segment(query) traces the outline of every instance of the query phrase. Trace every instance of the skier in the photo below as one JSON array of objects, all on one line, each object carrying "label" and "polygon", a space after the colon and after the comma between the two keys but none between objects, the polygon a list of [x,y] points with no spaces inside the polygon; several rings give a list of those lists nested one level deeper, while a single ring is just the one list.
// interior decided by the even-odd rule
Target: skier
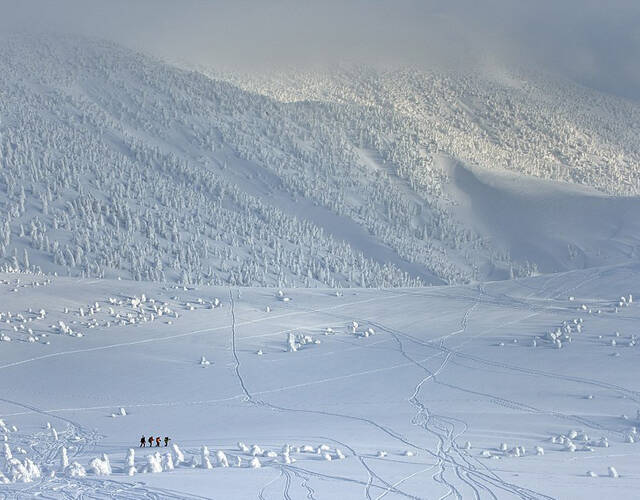
[{"label": "skier", "polygon": [[169,443],[170,439],[169,437],[165,437],[164,439],[165,447],[169,446],[168,445],[168,441]]},{"label": "skier", "polygon": [[152,447],[153,445],[154,440],[153,436],[151,436],[148,438],[149,446]]},{"label": "skier", "polygon": [[140,447],[146,447],[146,439],[144,435],[143,434],[140,440]]},{"label": "skier", "polygon": [[159,436],[157,437],[156,438],[156,447],[160,447],[161,438]]}]

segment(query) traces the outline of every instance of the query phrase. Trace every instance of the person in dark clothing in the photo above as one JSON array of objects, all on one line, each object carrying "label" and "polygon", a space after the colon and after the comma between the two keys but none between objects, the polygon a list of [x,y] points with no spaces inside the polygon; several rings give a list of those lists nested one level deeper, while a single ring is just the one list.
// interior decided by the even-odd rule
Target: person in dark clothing
[{"label": "person in dark clothing", "polygon": [[165,437],[164,439],[165,447],[169,446],[168,445],[168,441],[169,443],[170,439],[169,437]]},{"label": "person in dark clothing", "polygon": [[150,436],[148,439],[149,446],[152,447],[153,445],[154,440],[153,436]]},{"label": "person in dark clothing", "polygon": [[161,439],[159,436],[157,437],[156,438],[156,447],[160,447]]},{"label": "person in dark clothing", "polygon": [[144,435],[143,435],[140,440],[140,447],[146,447],[146,439]]}]

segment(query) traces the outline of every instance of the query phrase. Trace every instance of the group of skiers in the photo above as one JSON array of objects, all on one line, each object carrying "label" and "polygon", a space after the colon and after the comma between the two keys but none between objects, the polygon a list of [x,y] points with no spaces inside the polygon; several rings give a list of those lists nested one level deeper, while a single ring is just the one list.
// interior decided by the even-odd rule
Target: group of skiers
[{"label": "group of skiers", "polygon": [[[153,446],[154,440],[156,444],[156,448],[161,446],[161,437],[159,436],[154,438],[153,436],[149,436],[148,441],[143,434],[140,440],[140,447],[146,447],[147,440],[149,444],[149,447],[153,447]],[[168,437],[164,437],[164,446],[167,447],[170,440],[170,438]]]}]

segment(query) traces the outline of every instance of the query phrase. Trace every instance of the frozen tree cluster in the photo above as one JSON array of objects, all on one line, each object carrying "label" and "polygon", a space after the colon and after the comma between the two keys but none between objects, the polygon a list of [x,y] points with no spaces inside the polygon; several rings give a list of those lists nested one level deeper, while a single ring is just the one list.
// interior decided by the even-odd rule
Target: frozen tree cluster
[{"label": "frozen tree cluster", "polygon": [[348,455],[339,448],[333,447],[325,443],[296,445],[287,443],[273,447],[255,443],[248,445],[238,441],[236,447],[212,450],[205,444],[198,447],[184,450],[175,442],[168,447],[137,450],[131,447],[122,456],[103,454],[82,459],[80,454],[93,437],[80,428],[70,425],[58,430],[48,421],[42,432],[30,433],[20,433],[16,427],[0,419],[0,484],[29,483],[45,478],[64,481],[89,477],[104,480],[113,475],[135,476],[139,474],[153,474],[170,472],[180,468],[216,469],[237,468],[253,469],[265,466],[277,466],[288,465],[300,460],[318,460],[329,461],[346,459]]},{"label": "frozen tree cluster", "polygon": [[[189,301],[178,298],[161,297],[160,293],[154,296],[143,291],[132,295],[121,293],[114,296],[96,296],[91,300],[86,297],[80,302],[68,302],[64,305],[51,310],[43,308],[41,303],[34,301],[28,296],[30,301],[25,300],[18,309],[8,310],[0,310],[0,348],[10,342],[25,342],[36,346],[41,344],[48,345],[57,340],[62,336],[81,339],[89,331],[95,329],[131,328],[155,322],[170,325],[182,315],[195,311],[209,310],[212,314],[223,305],[218,297],[207,298],[199,297],[194,300]],[[37,275],[21,271],[20,278],[0,281],[0,290],[16,290],[38,286],[44,286]],[[114,416],[126,416],[126,410],[120,407]],[[201,358],[200,365],[207,366],[210,361]],[[55,278],[47,278],[47,286],[55,282]]]},{"label": "frozen tree cluster", "polygon": [[[415,128],[419,118],[374,104],[385,94],[401,99],[386,87],[376,88],[370,104],[289,105],[199,73],[181,71],[107,43],[81,43],[70,37],[52,39],[10,39],[2,49],[0,120],[0,188],[5,216],[0,223],[0,256],[11,269],[37,269],[64,274],[233,285],[417,286],[429,279],[407,270],[406,263],[416,265],[446,283],[467,282],[477,276],[478,254],[508,268],[510,257],[456,222],[442,199],[443,172],[431,160],[441,147],[422,137],[426,125]],[[354,239],[333,237],[329,225],[298,216],[310,207],[350,222]],[[390,263],[368,254],[369,243],[356,244],[363,234],[393,250],[395,257]],[[49,89],[45,94],[15,83],[23,77]],[[237,185],[266,185],[269,196],[257,197],[252,189],[240,190]],[[299,212],[272,201],[283,197],[301,205]],[[352,75],[367,88],[370,74]]]},{"label": "frozen tree cluster", "polygon": [[322,342],[318,339],[314,339],[311,335],[303,333],[289,332],[287,335],[286,347],[288,352],[295,352],[306,346],[310,346],[319,344]]},{"label": "frozen tree cluster", "polygon": [[[0,223],[0,255],[15,269],[37,269],[84,276],[113,276],[198,283],[245,285],[283,284],[361,286],[415,286],[423,283],[395,266],[370,259],[344,241],[335,239],[322,228],[239,190],[224,173],[225,163],[211,152],[224,140],[240,151],[245,128],[236,114],[248,104],[260,116],[268,99],[252,97],[256,102],[247,103],[248,93],[195,74],[184,73],[113,46],[108,48],[97,44],[79,49],[69,40],[55,41],[63,67],[49,64],[43,53],[46,43],[21,40],[7,45],[1,59],[8,62],[0,83],[5,98],[0,105],[0,161],[3,167],[0,181],[6,217]],[[16,77],[37,75],[42,85],[51,86],[51,93],[35,93],[14,84]],[[77,92],[77,83],[97,75],[106,87],[100,91]],[[172,145],[174,129],[180,129],[192,154],[176,155]],[[301,196],[300,189],[285,183],[287,196]],[[295,150],[287,149],[288,162],[301,162]],[[21,69],[10,64],[17,59],[36,65]],[[258,124],[250,130],[254,136],[262,136],[264,129]],[[330,160],[335,151],[328,151],[315,162]],[[122,84],[131,76],[141,87]],[[270,164],[278,158],[262,158]]]},{"label": "frozen tree cluster", "polygon": [[[463,284],[479,277],[479,270],[487,261],[519,277],[537,273],[535,263],[512,262],[508,252],[475,234],[456,219],[443,189],[448,174],[437,159],[442,156],[487,168],[502,168],[534,176],[586,184],[616,196],[640,194],[639,107],[527,72],[510,75],[508,85],[478,76],[401,70],[381,72],[365,68],[340,68],[320,74],[298,73],[261,78],[180,70],[112,44],[68,37],[12,37],[0,48],[0,194],[0,258],[6,267],[84,276],[101,276],[192,283],[275,286],[419,286],[428,281]],[[339,237],[332,235],[330,217],[339,217],[353,234]],[[377,257],[370,247],[381,243],[394,251],[391,261]],[[322,213],[314,219],[300,216],[313,211]]]},{"label": "frozen tree cluster", "polygon": [[[362,138],[401,169],[425,186],[440,186],[441,174],[435,166],[434,158],[440,152],[474,165],[507,169],[544,178],[587,184],[610,194],[638,195],[640,191],[640,174],[636,168],[640,160],[640,149],[635,138],[640,130],[640,108],[624,100],[598,93],[589,93],[586,89],[568,81],[560,81],[550,75],[521,68],[512,68],[499,80],[470,72],[431,72],[409,69],[380,72],[364,67],[343,67],[327,72],[291,72],[262,75],[212,73],[246,89],[270,96],[279,101],[293,103],[316,99],[344,103],[351,105],[344,118],[358,123],[360,116],[368,111],[377,113],[380,121],[394,122],[395,127],[408,127],[396,137],[403,137],[401,145],[390,144],[374,127],[354,126]],[[389,103],[393,104],[393,111],[388,111]]]}]

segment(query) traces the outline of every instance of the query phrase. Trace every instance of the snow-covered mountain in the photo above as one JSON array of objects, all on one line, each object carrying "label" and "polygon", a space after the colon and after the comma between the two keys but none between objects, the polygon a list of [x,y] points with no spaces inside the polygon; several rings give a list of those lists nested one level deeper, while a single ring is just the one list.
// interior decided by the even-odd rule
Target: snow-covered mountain
[{"label": "snow-covered mountain", "polygon": [[[217,284],[303,286],[410,286],[520,276],[635,259],[639,242],[640,107],[559,81],[517,73],[487,76],[338,68],[317,74],[291,73],[262,77],[181,69],[108,42],[67,37],[21,37],[5,39],[0,49],[0,199],[2,210],[0,254],[8,266],[37,268],[49,273]],[[544,212],[532,214],[531,206],[545,206]],[[516,183],[503,170],[520,175]]]},{"label": "snow-covered mountain", "polygon": [[[637,373],[640,224],[640,106],[528,70],[465,73],[349,67],[250,75],[164,62],[106,41],[66,36],[14,36],[0,42],[0,498],[270,498],[465,499],[636,498],[639,486],[640,398]],[[153,449],[137,448],[141,435],[160,437]]]}]

